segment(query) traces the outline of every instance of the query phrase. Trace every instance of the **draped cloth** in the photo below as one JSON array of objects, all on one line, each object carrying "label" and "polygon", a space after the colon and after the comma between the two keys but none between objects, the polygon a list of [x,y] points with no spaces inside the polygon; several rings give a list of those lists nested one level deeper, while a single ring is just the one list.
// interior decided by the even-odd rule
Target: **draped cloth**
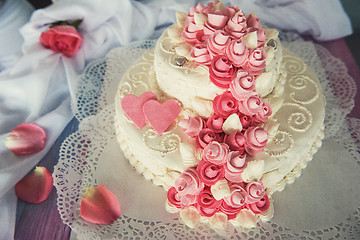
[{"label": "draped cloth", "polygon": [[[206,1],[146,0],[141,1],[121,0],[107,0],[106,2],[98,0],[67,0],[57,1],[48,7],[34,11],[28,23],[21,27],[27,20],[32,7],[21,0],[7,0],[0,7],[0,80],[0,142],[2,142],[13,128],[24,122],[36,123],[44,128],[47,134],[47,140],[45,148],[40,152],[32,155],[16,157],[0,143],[0,239],[12,239],[14,232],[16,204],[16,198],[14,192],[14,185],[23,177],[43,158],[72,117],[71,108],[71,101],[77,81],[77,77],[88,63],[100,57],[104,57],[111,48],[127,45],[133,41],[158,37],[165,28],[176,21],[175,16],[175,10],[187,11],[192,6],[200,2],[206,5]],[[246,13],[255,12],[263,24],[285,30],[296,31],[303,34],[308,34],[319,40],[328,40],[342,37],[351,34],[352,30],[350,22],[341,5],[339,0],[252,0],[224,1],[224,4],[236,4]],[[49,49],[44,48],[39,42],[41,32],[46,31],[51,23],[63,20],[76,20],[83,19],[78,29],[85,39],[77,54],[73,58],[66,57]],[[22,4],[22,10],[17,11]],[[1,21],[5,19],[10,21]]]}]

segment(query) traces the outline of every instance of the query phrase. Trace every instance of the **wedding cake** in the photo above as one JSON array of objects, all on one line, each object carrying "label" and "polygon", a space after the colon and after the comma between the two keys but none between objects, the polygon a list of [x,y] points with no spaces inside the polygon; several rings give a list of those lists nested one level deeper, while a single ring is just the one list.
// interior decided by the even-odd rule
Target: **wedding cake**
[{"label": "wedding cake", "polygon": [[264,27],[253,13],[245,15],[237,6],[227,7],[216,1],[205,5],[199,4],[191,8],[189,13],[176,12],[177,23],[167,28],[158,40],[155,48],[148,51],[125,73],[118,88],[115,101],[116,112],[115,121],[118,142],[130,164],[148,180],[163,187],[167,192],[166,208],[170,212],[177,212],[186,225],[194,227],[201,222],[206,222],[216,228],[226,228],[227,223],[248,228],[254,227],[259,220],[269,221],[274,213],[272,194],[277,191],[281,191],[298,177],[321,145],[323,134],[323,124],[325,112],[325,101],[318,79],[311,69],[292,53],[281,46],[277,30]]}]

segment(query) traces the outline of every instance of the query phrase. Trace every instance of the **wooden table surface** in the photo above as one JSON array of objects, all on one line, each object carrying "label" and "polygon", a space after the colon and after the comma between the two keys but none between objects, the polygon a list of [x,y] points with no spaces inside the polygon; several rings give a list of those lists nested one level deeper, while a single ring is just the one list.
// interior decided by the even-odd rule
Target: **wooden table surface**
[{"label": "wooden table surface", "polygon": [[[22,240],[69,240],[71,233],[71,228],[63,223],[57,210],[56,199],[56,191],[54,187],[47,200],[39,204],[31,204],[20,201],[18,201],[16,218],[15,235],[15,239]],[[351,52],[343,38],[337,40],[319,43],[328,49],[334,56],[342,60],[347,66],[349,75],[355,80],[358,88],[360,88],[360,70],[351,54]],[[77,121],[74,118],[67,126],[62,133],[46,156],[40,161],[39,166],[45,166],[51,171],[52,171],[58,160],[59,149],[64,139],[76,130],[78,125]],[[355,107],[349,116],[360,119],[360,94],[358,91],[355,101]]]}]

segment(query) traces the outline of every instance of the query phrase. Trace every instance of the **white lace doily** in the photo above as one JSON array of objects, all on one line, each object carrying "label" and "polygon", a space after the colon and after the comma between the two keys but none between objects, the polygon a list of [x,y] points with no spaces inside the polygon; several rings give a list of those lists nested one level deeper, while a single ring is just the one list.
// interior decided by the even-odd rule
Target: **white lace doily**
[{"label": "white lace doily", "polygon": [[[114,108],[114,96],[120,79],[112,77],[124,73],[129,66],[148,49],[154,47],[155,41],[146,41],[135,43],[126,48],[120,48],[113,51],[116,56],[116,62],[111,58],[100,59],[90,64],[79,80],[79,85],[73,107],[74,114],[80,122],[79,129],[65,140],[61,146],[59,161],[53,170],[54,182],[58,195],[57,203],[59,212],[63,222],[71,227],[79,239],[251,239],[329,239],[333,238],[352,239],[360,239],[360,208],[358,183],[360,179],[360,119],[346,119],[347,114],[353,109],[356,90],[356,84],[348,74],[345,64],[331,55],[325,48],[303,40],[298,35],[286,34],[281,36],[283,45],[301,57],[307,65],[311,66],[318,75],[327,100],[325,130],[326,137],[321,148],[300,178],[282,192],[274,194],[275,215],[271,222],[265,223],[259,222],[257,228],[240,232],[228,228],[228,234],[221,236],[207,226],[201,225],[194,229],[189,229],[178,219],[176,214],[170,215],[164,211],[166,192],[147,181],[133,170],[124,158],[116,142],[113,124]],[[118,197],[123,214],[117,221],[110,225],[97,225],[88,223],[80,217],[80,203],[86,187],[91,187],[103,184]]]}]

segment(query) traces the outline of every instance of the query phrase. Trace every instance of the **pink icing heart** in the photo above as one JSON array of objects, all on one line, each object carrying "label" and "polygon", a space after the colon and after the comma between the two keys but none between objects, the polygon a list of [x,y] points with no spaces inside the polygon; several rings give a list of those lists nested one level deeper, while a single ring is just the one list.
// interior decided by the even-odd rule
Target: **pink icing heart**
[{"label": "pink icing heart", "polygon": [[152,127],[157,133],[160,136],[166,131],[171,124],[172,124],[179,114],[181,109],[179,104],[176,100],[172,99],[166,101],[162,104],[155,100],[150,100],[145,103],[143,107],[144,114],[147,120]]},{"label": "pink icing heart", "polygon": [[133,121],[133,122],[139,130],[140,129],[144,127],[146,123],[146,119],[143,112],[143,104],[150,100],[156,100],[157,96],[152,92],[145,92],[139,97],[136,96],[132,94],[129,94],[123,97],[121,101],[121,105],[123,110],[129,119]]}]

